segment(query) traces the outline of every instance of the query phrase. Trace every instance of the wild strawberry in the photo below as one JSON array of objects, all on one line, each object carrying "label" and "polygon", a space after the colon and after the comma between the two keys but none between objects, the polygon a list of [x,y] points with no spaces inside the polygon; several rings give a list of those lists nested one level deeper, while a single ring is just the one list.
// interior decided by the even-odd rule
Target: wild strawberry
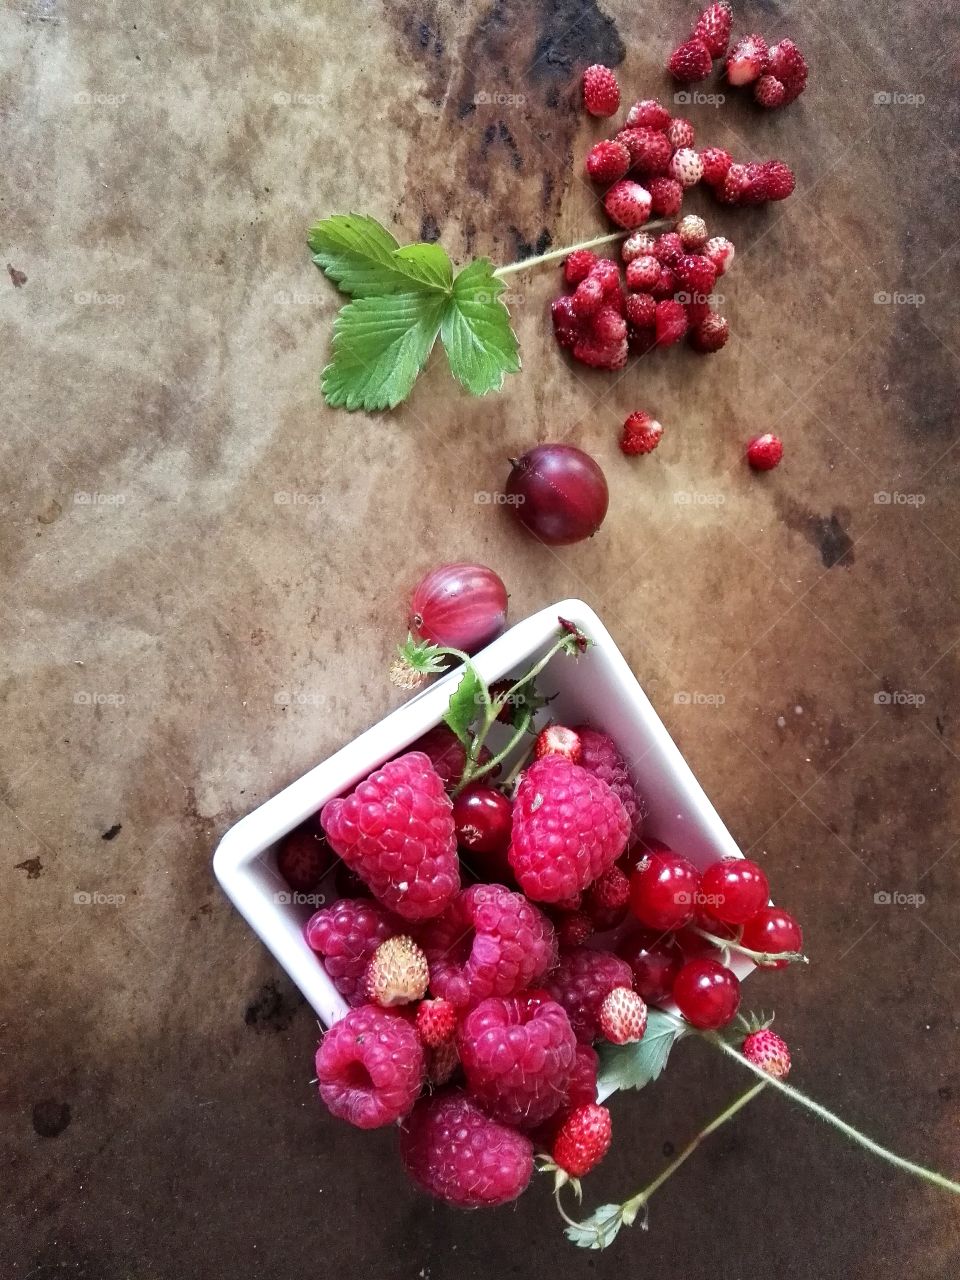
[{"label": "wild strawberry", "polygon": [[626,294],[619,282],[616,286],[605,294],[604,305],[612,309],[621,317],[625,317],[626,313]]},{"label": "wild strawberry", "polygon": [[782,82],[771,74],[764,74],[754,83],[753,94],[755,101],[763,107],[772,109],[783,105],[786,99],[786,89]]},{"label": "wild strawberry", "polygon": [[575,315],[581,318],[593,315],[599,308],[602,303],[604,291],[601,281],[591,274],[578,285],[572,297],[572,309]]},{"label": "wild strawberry", "polygon": [[620,102],[620,89],[614,73],[608,68],[598,63],[585,69],[583,77],[583,98],[586,109],[592,116],[607,117],[614,115],[619,108]]},{"label": "wild strawberry", "polygon": [[629,324],[638,329],[651,328],[655,325],[656,301],[650,293],[642,292],[628,295],[626,303],[626,318]]},{"label": "wild strawberry", "polygon": [[660,273],[656,282],[650,291],[656,299],[661,299],[671,298],[679,287],[679,281],[673,269],[661,264]]},{"label": "wild strawberry", "polygon": [[665,232],[658,236],[653,249],[653,254],[661,263],[673,267],[685,251],[682,239],[676,231]]},{"label": "wild strawberry", "polygon": [[672,345],[683,337],[687,330],[688,322],[685,310],[682,304],[672,299],[666,299],[657,303],[655,324],[656,334],[656,346],[663,346]]},{"label": "wild strawberry", "polygon": [[633,291],[645,291],[651,289],[657,281],[659,276],[661,265],[659,261],[651,255],[646,255],[635,259],[628,263],[626,273],[627,288]]},{"label": "wild strawberry", "polygon": [[601,344],[591,337],[581,339],[573,348],[574,358],[590,367],[607,370],[620,370],[626,365],[628,349],[626,338],[618,344],[608,345]]},{"label": "wild strawberry", "polygon": [[421,1000],[426,993],[429,982],[427,959],[420,947],[407,935],[397,935],[383,942],[378,946],[369,963],[365,978],[366,994],[371,1003],[387,1008]]},{"label": "wild strawberry", "polygon": [[613,346],[626,338],[626,322],[614,307],[605,304],[591,317],[590,326],[593,338],[603,346]]},{"label": "wild strawberry", "polygon": [[791,1065],[791,1056],[787,1044],[779,1035],[768,1029],[762,1029],[749,1034],[742,1043],[742,1054],[751,1063],[775,1078],[782,1079],[788,1075]]},{"label": "wild strawberry", "polygon": [[718,277],[724,274],[733,262],[735,255],[735,245],[724,237],[719,236],[710,238],[703,247],[702,253],[714,264]]},{"label": "wild strawberry", "polygon": [[645,174],[654,175],[665,173],[669,164],[673,149],[667,137],[663,132],[647,127],[636,127],[623,130],[617,137],[617,142],[622,145],[629,151],[632,165]]},{"label": "wild strawberry", "polygon": [[620,440],[620,447],[623,453],[629,456],[645,454],[654,450],[661,440],[663,433],[663,426],[649,414],[643,411],[636,411],[629,416],[624,423]]},{"label": "wild strawberry", "polygon": [[722,183],[732,163],[732,158],[729,153],[721,148],[709,147],[702,150],[700,154],[703,165],[703,182],[712,187]]},{"label": "wild strawberry", "polygon": [[671,122],[670,114],[656,98],[649,100],[641,100],[633,104],[628,113],[626,123],[628,128],[639,127],[647,127],[659,130],[665,130]]},{"label": "wild strawberry", "polygon": [[698,353],[705,354],[715,352],[725,345],[729,336],[729,322],[723,317],[718,314],[711,312],[691,328],[689,335],[690,344]]},{"label": "wild strawberry", "polygon": [[608,1150],[611,1142],[612,1132],[610,1112],[606,1107],[596,1104],[586,1104],[573,1110],[563,1123],[554,1142],[552,1156],[556,1165],[572,1178],[579,1178],[588,1172],[600,1162]]},{"label": "wild strawberry", "polygon": [[669,176],[678,182],[685,189],[692,187],[699,182],[703,174],[703,165],[699,154],[691,148],[681,148],[674,152],[669,164]]},{"label": "wild strawberry", "polygon": [[713,58],[721,58],[726,51],[732,27],[732,11],[727,0],[717,0],[701,13],[691,35],[703,41]]},{"label": "wild strawberry", "polygon": [[675,230],[679,236],[685,248],[689,250],[701,250],[708,240],[708,230],[705,221],[697,215],[690,215],[684,217],[677,224]]},{"label": "wild strawberry", "polygon": [[428,1051],[426,1055],[426,1068],[428,1082],[436,1088],[448,1083],[460,1066],[460,1060],[455,1040],[451,1039]]},{"label": "wild strawberry", "polygon": [[756,470],[769,470],[775,468],[782,459],[783,451],[782,441],[770,432],[752,438],[748,443],[746,455],[749,465]]},{"label": "wild strawberry", "polygon": [[599,281],[603,290],[604,301],[609,301],[620,286],[621,281],[619,265],[610,258],[599,258],[591,271],[591,277]]},{"label": "wild strawberry", "polygon": [[597,255],[587,248],[573,251],[566,260],[564,266],[564,277],[567,284],[574,286],[579,284],[588,277],[598,261]]},{"label": "wild strawberry", "polygon": [[668,71],[680,83],[693,83],[704,79],[709,75],[712,68],[712,58],[707,46],[700,38],[692,38],[680,45],[672,54],[668,63]]},{"label": "wild strawberry", "polygon": [[655,242],[655,237],[647,232],[635,232],[624,241],[621,248],[621,256],[624,263],[628,263],[634,259],[651,253]]},{"label": "wild strawberry", "polygon": [[709,294],[715,283],[716,271],[709,259],[702,255],[685,253],[677,260],[673,269],[684,288],[692,294]]},{"label": "wild strawberry", "polygon": [[784,84],[785,94],[784,103],[790,103],[804,91],[808,77],[808,66],[803,54],[792,40],[784,39],[769,49],[769,72]]},{"label": "wild strawberry", "polygon": [[769,64],[769,55],[766,43],[762,36],[754,33],[741,38],[727,56],[726,63],[726,73],[729,84],[737,86],[747,84],[757,79],[766,72]]},{"label": "wild strawberry", "polygon": [[619,226],[629,230],[633,230],[649,220],[651,209],[651,193],[638,183],[626,179],[615,184],[607,193],[604,200],[604,207],[611,220]]},{"label": "wild strawberry", "polygon": [[[587,894],[597,906],[610,910],[626,907],[629,899],[629,878],[621,868],[615,865],[595,880],[588,888]],[[643,415],[641,410],[631,416],[628,421],[642,415],[652,424],[653,420],[647,415]]]},{"label": "wild strawberry", "polygon": [[748,179],[748,166],[734,162],[729,167],[723,182],[714,188],[715,197],[719,203],[733,205],[741,203],[743,195]]},{"label": "wild strawberry", "polygon": [[688,332],[701,323],[712,313],[709,296],[701,294],[691,295],[678,300],[683,300],[687,315],[689,327]]},{"label": "wild strawberry", "polygon": [[422,1000],[418,1007],[416,1015],[416,1028],[422,1042],[426,1047],[435,1049],[452,1040],[457,1027],[457,1011],[452,1003],[442,998]]},{"label": "wild strawberry", "polygon": [[763,188],[767,199],[777,201],[787,198],[795,190],[795,177],[790,167],[780,160],[770,160],[763,165],[763,174],[762,178]]},{"label": "wild strawberry", "polygon": [[595,144],[586,158],[586,168],[590,178],[599,183],[612,183],[624,177],[631,166],[631,155],[626,146],[616,141],[605,140]]},{"label": "wild strawberry", "polygon": [[651,179],[648,184],[652,211],[659,216],[672,217],[679,213],[683,199],[683,187],[674,179],[666,177],[656,177]]},{"label": "wild strawberry", "polygon": [[565,914],[558,920],[555,926],[558,941],[561,947],[566,948],[581,946],[594,933],[594,925],[587,913],[577,910]]},{"label": "wild strawberry", "polygon": [[646,1030],[648,1013],[647,1006],[642,997],[630,988],[618,987],[610,991],[604,999],[600,1011],[600,1029],[603,1037],[613,1044],[620,1045],[641,1041]]},{"label": "wild strawberry", "polygon": [[687,148],[693,147],[695,139],[695,130],[691,122],[680,117],[672,119],[666,131],[667,138],[674,149]]},{"label": "wild strawberry", "polygon": [[559,755],[575,763],[579,762],[582,751],[579,735],[570,728],[557,724],[550,724],[539,733],[534,743],[534,759],[540,759],[547,755]]},{"label": "wild strawberry", "polygon": [[582,321],[573,309],[573,297],[568,295],[561,295],[551,303],[551,313],[554,335],[561,348],[572,349],[582,334]]}]

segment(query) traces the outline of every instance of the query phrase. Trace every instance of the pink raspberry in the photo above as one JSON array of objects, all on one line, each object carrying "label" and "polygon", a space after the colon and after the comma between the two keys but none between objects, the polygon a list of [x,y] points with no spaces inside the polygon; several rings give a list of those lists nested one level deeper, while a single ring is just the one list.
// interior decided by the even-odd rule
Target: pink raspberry
[{"label": "pink raspberry", "polygon": [[307,943],[324,961],[324,967],[339,993],[353,1006],[365,1003],[364,979],[368,964],[380,943],[402,932],[401,922],[377,902],[369,899],[341,899],[331,906],[320,909],[309,919],[304,930]]},{"label": "pink raspberry", "polygon": [[365,1005],[352,1010],[326,1033],[316,1053],[316,1069],[321,1097],[333,1114],[360,1128],[369,1129],[392,1123],[411,1111],[424,1082],[425,1064],[424,1052],[414,1027],[403,1017],[373,1005]]},{"label": "pink raspberry", "polygon": [[514,1199],[526,1189],[533,1171],[533,1145],[527,1136],[490,1118],[460,1090],[450,1090],[422,1099],[400,1134],[400,1153],[403,1164],[413,1179],[429,1193],[449,1203],[465,1208],[500,1205]]},{"label": "pink raspberry", "polygon": [[565,1008],[578,1041],[589,1043],[596,1039],[600,1032],[599,1020],[602,1003],[607,994],[616,987],[633,988],[633,974],[630,965],[612,953],[580,947],[561,953],[557,967],[546,980],[545,984],[552,997]]},{"label": "pink raspberry", "polygon": [[483,1001],[468,1013],[458,1028],[458,1047],[470,1094],[494,1119],[526,1128],[537,1126],[564,1103],[575,1062],[577,1041],[564,1008],[552,1001],[528,1004],[522,997],[507,999],[492,998]]},{"label": "pink raspberry", "polygon": [[548,756],[532,764],[521,777],[514,804],[511,846],[508,856],[518,882],[529,898],[552,903],[578,892],[613,865],[626,846],[630,830],[630,820],[619,798],[605,783],[588,770],[559,756]]},{"label": "pink raspberry", "polygon": [[581,738],[582,748],[581,766],[606,783],[617,794],[630,819],[633,841],[640,839],[644,820],[649,812],[647,801],[633,784],[627,765],[616,744],[610,736],[584,725],[575,730]]},{"label": "pink raspberry", "polygon": [[420,920],[439,915],[459,888],[459,867],[451,804],[442,780],[426,754],[414,751],[398,757],[374,772],[347,797],[328,801],[321,813],[321,824],[334,851],[368,883],[376,898],[407,920]]},{"label": "pink raspberry", "polygon": [[[411,745],[409,750],[426,754],[447,788],[453,788],[460,781],[466,762],[466,749],[453,732],[444,723],[436,726]],[[492,757],[487,747],[482,747],[478,761],[483,764]],[[491,779],[501,771],[498,766],[487,775]]]},{"label": "pink raspberry", "polygon": [[460,1007],[494,996],[507,997],[540,980],[556,960],[555,932],[547,918],[521,895],[496,884],[477,884],[457,895],[442,916],[420,930],[419,940],[428,958],[431,992]]},{"label": "pink raspberry", "polygon": [[550,1150],[557,1134],[567,1116],[578,1107],[595,1104],[597,1100],[597,1081],[599,1066],[599,1056],[590,1044],[577,1043],[574,1064],[564,1099],[560,1107],[531,1134],[536,1150]]}]

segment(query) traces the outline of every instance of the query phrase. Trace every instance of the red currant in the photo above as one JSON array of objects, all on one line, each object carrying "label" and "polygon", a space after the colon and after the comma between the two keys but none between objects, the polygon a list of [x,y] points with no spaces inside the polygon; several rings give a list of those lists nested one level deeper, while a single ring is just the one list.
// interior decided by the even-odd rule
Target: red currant
[{"label": "red currant", "polygon": [[673,997],[684,1018],[695,1027],[705,1030],[715,1030],[727,1024],[736,1015],[740,1002],[740,985],[735,973],[715,960],[701,958],[688,961],[679,972],[673,987]]},{"label": "red currant", "polygon": [[[801,951],[803,940],[801,926],[790,914],[778,907],[764,907],[745,923],[740,941],[743,946],[753,951],[772,953]],[[786,967],[789,962],[784,960],[758,965],[763,968],[778,969]]]},{"label": "red currant", "polygon": [[632,873],[630,889],[630,910],[646,927],[667,931],[681,927],[692,919],[701,875],[688,859],[669,850],[660,851],[647,854]]},{"label": "red currant", "polygon": [[674,982],[685,958],[676,940],[670,935],[659,934],[654,931],[644,931],[627,938],[618,949],[618,954],[629,963],[634,973],[636,992],[649,1004],[661,1004],[670,998]]},{"label": "red currant", "polygon": [[713,864],[703,873],[698,901],[715,919],[728,924],[742,925],[764,907],[769,899],[769,885],[766,875],[757,864],[747,859],[728,857]]},{"label": "red currant", "polygon": [[507,797],[495,789],[481,784],[466,787],[453,801],[453,814],[458,844],[479,864],[478,871],[488,872],[500,878],[510,874],[505,854],[510,842],[512,822],[512,806]]}]

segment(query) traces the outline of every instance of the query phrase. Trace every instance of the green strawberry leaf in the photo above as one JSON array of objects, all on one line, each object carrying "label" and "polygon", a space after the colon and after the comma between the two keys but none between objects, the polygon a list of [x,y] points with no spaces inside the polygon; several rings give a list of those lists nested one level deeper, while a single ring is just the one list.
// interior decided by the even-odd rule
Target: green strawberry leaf
[{"label": "green strawberry leaf", "polygon": [[315,262],[338,286],[342,292],[357,298],[423,290],[449,293],[453,282],[452,266],[445,251],[438,244],[416,244],[401,249],[393,235],[373,218],[354,214],[333,216],[318,222],[309,230],[308,241]]},{"label": "green strawberry leaf", "polygon": [[478,259],[462,270],[454,280],[452,296],[443,318],[441,336],[453,374],[471,394],[482,395],[502,387],[505,374],[518,372],[520,368],[517,339],[510,326],[509,312],[498,298],[505,285],[493,274],[493,267],[487,259]]},{"label": "green strawberry leaf", "polygon": [[605,1204],[598,1207],[590,1216],[579,1223],[568,1225],[565,1229],[565,1236],[578,1247],[596,1250],[601,1250],[609,1246],[615,1239],[624,1223],[623,1206],[618,1204]]},{"label": "green strawberry leaf", "polygon": [[399,249],[394,253],[394,261],[402,265],[403,270],[411,280],[418,281],[426,287],[438,291],[449,293],[454,283],[452,264],[446,252],[438,243],[415,243]]},{"label": "green strawberry leaf", "polygon": [[674,1042],[686,1032],[675,1018],[657,1009],[650,1009],[646,1031],[641,1041],[624,1045],[602,1044],[599,1049],[600,1065],[598,1073],[598,1099],[600,1103],[618,1090],[638,1089],[657,1079],[665,1067]]},{"label": "green strawberry leaf", "polygon": [[451,696],[447,709],[442,719],[456,735],[463,745],[469,749],[472,741],[470,730],[484,704],[485,687],[471,662],[465,666],[463,676],[457,688]]},{"label": "green strawberry leaf", "polygon": [[383,297],[362,297],[342,307],[334,325],[332,362],[323,370],[321,385],[328,405],[350,409],[380,410],[392,408],[406,398],[433,347],[442,321],[445,299],[442,294],[425,292],[391,294]]}]

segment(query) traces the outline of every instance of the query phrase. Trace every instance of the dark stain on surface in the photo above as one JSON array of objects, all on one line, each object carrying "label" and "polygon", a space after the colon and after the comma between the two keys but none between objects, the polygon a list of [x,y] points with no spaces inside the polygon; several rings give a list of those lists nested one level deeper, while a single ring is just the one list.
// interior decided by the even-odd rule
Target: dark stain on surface
[{"label": "dark stain on surface", "polygon": [[802,506],[791,498],[778,495],[776,501],[782,519],[787,527],[803,534],[807,541],[817,548],[824,566],[829,569],[838,566],[849,568],[854,562],[853,541],[845,526],[850,517],[846,508],[836,508],[828,515],[821,515],[810,509]]},{"label": "dark stain on surface", "polygon": [[542,230],[534,241],[527,240],[521,230],[512,224],[509,229],[514,242],[514,254],[515,260],[522,260],[535,255],[540,255],[548,250],[552,242],[552,237],[546,227]]},{"label": "dark stain on surface", "polygon": [[429,243],[433,243],[438,241],[440,237],[440,229],[436,220],[432,214],[426,213],[421,220],[419,236],[421,240]]},{"label": "dark stain on surface", "polygon": [[626,50],[613,18],[603,12],[595,0],[551,0],[541,5],[533,59],[526,73],[535,82],[544,79],[566,78],[579,69],[593,63],[601,63],[609,67],[617,66],[624,60]]},{"label": "dark stain on surface", "polygon": [[108,842],[114,840],[121,831],[123,825],[119,823],[115,823],[104,832],[101,834],[101,839]]},{"label": "dark stain on surface", "polygon": [[71,1108],[69,1104],[52,1099],[44,1099],[34,1104],[32,1110],[32,1123],[35,1131],[40,1137],[50,1138],[59,1136],[68,1126],[71,1120]]},{"label": "dark stain on surface", "polygon": [[14,288],[20,289],[27,283],[28,279],[26,274],[9,263],[7,263],[7,269]]},{"label": "dark stain on surface", "polygon": [[287,1029],[292,1022],[299,1007],[305,1003],[301,994],[290,987],[283,991],[276,980],[271,980],[264,984],[255,998],[248,1006],[244,1015],[245,1024],[260,1032],[270,1032],[277,1033]]},{"label": "dark stain on surface", "polygon": [[39,878],[43,871],[43,865],[40,857],[33,857],[15,865],[15,869],[22,870],[26,872],[28,880],[35,880]]}]

